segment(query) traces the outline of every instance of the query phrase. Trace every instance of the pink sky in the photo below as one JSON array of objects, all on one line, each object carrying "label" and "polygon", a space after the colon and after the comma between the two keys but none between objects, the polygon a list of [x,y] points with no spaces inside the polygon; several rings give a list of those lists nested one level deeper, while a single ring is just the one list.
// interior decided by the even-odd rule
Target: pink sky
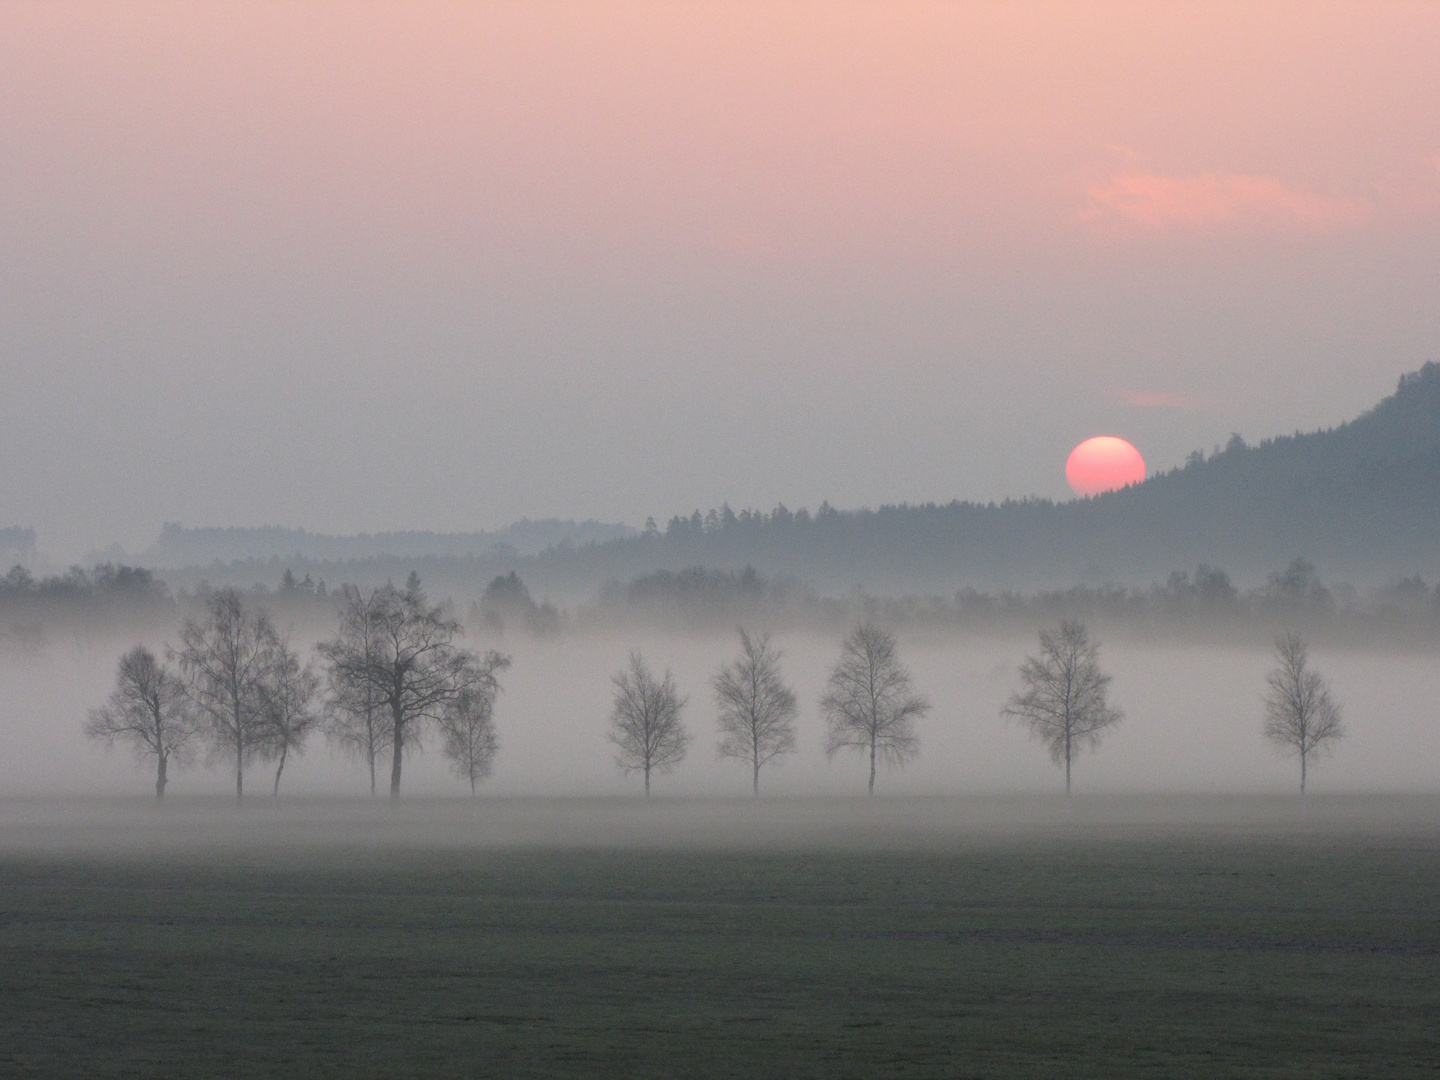
[{"label": "pink sky", "polygon": [[[0,9],[0,252],[8,294],[0,362],[13,388],[0,412],[0,456],[22,468],[5,512],[69,545],[153,534],[161,521],[301,524],[330,529],[491,526],[522,514],[644,519],[715,502],[804,505],[1064,493],[1064,455],[1079,437],[1125,433],[1158,468],[1242,429],[1249,437],[1343,420],[1388,390],[1396,375],[1440,354],[1436,309],[1440,184],[1440,4],[241,4],[8,4]],[[352,415],[381,407],[407,432],[385,454],[348,441]],[[475,477],[462,506],[439,484],[414,490],[415,463],[435,456]],[[140,483],[123,461],[171,477],[164,490],[110,506],[104,491]],[[382,478],[379,497],[322,449],[336,444]],[[170,420],[152,400],[119,405],[150,377],[163,381]],[[275,474],[282,459],[335,494],[323,497]],[[315,435],[292,431],[299,406],[273,389],[287,377]],[[711,417],[718,406],[747,414],[728,428]],[[874,429],[873,446],[834,433]],[[272,451],[247,442],[257,424]],[[503,457],[512,479],[487,475]]]},{"label": "pink sky", "polygon": [[1435,213],[1440,202],[1440,77],[1433,72],[1440,13],[1435,5],[1222,4],[1008,5],[563,4],[44,4],[7,6],[0,64],[11,167],[4,182],[8,207],[28,212],[31,236],[80,211],[115,244],[158,226],[175,244],[260,242],[292,251],[298,240],[319,259],[335,245],[443,249],[456,235],[491,243],[775,259],[955,257],[955,246],[980,243],[989,250],[1084,242],[1083,224],[1108,212],[1144,225],[1334,228]]}]

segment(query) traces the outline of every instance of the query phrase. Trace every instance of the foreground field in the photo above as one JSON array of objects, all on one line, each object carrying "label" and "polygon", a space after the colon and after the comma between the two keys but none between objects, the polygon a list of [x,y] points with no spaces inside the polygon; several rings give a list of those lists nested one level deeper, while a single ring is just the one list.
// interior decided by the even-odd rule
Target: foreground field
[{"label": "foreground field", "polygon": [[[351,830],[317,830],[318,808],[238,819],[209,807],[151,818],[168,841],[146,846],[118,812],[77,835],[75,818],[12,805],[0,817],[0,1075],[10,1076],[575,1076],[676,1077],[1435,1076],[1440,1046],[1440,840],[1429,801],[1389,808],[1314,805],[1306,816],[1268,829],[1223,808],[1189,826],[1159,811],[1042,808],[888,804],[806,803],[759,812],[741,804],[682,804],[623,814],[560,802],[494,811],[514,827],[507,842],[462,827],[477,811],[407,810],[404,820],[376,813]],[[744,843],[747,819],[765,840]],[[698,840],[681,843],[686,819]]]}]

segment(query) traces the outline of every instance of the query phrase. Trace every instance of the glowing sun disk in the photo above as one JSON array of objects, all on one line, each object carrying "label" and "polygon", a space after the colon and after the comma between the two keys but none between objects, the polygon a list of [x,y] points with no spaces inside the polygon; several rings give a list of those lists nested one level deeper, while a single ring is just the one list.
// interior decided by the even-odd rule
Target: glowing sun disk
[{"label": "glowing sun disk", "polygon": [[1083,441],[1070,452],[1065,469],[1066,479],[1077,495],[1091,496],[1143,481],[1145,477],[1145,463],[1138,450],[1126,440],[1111,436],[1098,436]]}]

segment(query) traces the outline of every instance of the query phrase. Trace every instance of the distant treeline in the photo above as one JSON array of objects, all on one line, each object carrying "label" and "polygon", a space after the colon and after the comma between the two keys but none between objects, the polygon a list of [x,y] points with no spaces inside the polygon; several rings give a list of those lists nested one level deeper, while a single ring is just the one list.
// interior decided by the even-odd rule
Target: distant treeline
[{"label": "distant treeline", "polygon": [[61,574],[36,579],[23,565],[15,565],[0,581],[0,607],[9,613],[46,609],[84,611],[104,607],[136,607],[163,606],[171,603],[170,588],[148,569],[106,563],[95,566],[89,573],[78,565]]},{"label": "distant treeline", "polygon": [[662,571],[604,589],[594,603],[578,607],[572,619],[581,626],[660,624],[716,629],[751,620],[775,627],[841,626],[858,618],[872,618],[893,626],[1030,633],[1036,626],[1066,619],[1088,620],[1112,629],[1197,636],[1246,630],[1261,641],[1290,626],[1327,637],[1392,645],[1402,640],[1432,644],[1440,637],[1440,589],[1415,576],[1363,591],[1347,584],[1324,584],[1313,564],[1299,558],[1268,575],[1262,587],[1240,590],[1224,571],[1201,564],[1195,571],[1173,571],[1165,580],[1144,587],[1078,586],[1054,590],[989,592],[971,589],[930,596],[876,596],[861,592],[829,598],[795,582],[765,580],[752,569],[736,572],[693,568],[679,572]]},{"label": "distant treeline", "polygon": [[[1143,587],[1086,586],[1028,592],[963,589],[946,594],[887,596],[858,591],[826,597],[804,583],[764,577],[752,568],[734,571],[697,567],[653,572],[624,583],[610,582],[588,601],[563,609],[548,600],[537,600],[518,574],[496,575],[468,606],[456,597],[449,602],[473,633],[543,635],[653,626],[702,631],[727,630],[741,624],[833,630],[864,617],[892,626],[970,632],[1031,633],[1036,626],[1065,619],[1088,620],[1110,631],[1201,638],[1240,632],[1261,641],[1286,628],[1300,628],[1325,639],[1430,647],[1440,640],[1440,588],[1415,575],[1370,589],[1324,582],[1313,564],[1297,558],[1253,589],[1239,589],[1225,571],[1204,564]],[[88,572],[77,569],[38,580],[18,566],[0,580],[0,638],[32,639],[50,623],[111,629],[137,622],[160,627],[196,616],[218,591],[209,585],[174,593],[148,570],[103,563]],[[329,622],[343,603],[343,588],[285,569],[278,589],[257,583],[240,594],[286,620]]]}]

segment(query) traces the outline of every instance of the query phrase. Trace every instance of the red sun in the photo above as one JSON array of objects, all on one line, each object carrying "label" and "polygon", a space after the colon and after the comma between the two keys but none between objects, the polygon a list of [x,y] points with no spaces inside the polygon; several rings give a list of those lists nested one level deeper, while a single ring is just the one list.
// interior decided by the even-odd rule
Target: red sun
[{"label": "red sun", "polygon": [[1068,482],[1078,496],[1091,496],[1143,481],[1145,477],[1145,463],[1139,451],[1126,440],[1111,436],[1100,436],[1085,440],[1073,449],[1067,461],[1065,471]]}]

